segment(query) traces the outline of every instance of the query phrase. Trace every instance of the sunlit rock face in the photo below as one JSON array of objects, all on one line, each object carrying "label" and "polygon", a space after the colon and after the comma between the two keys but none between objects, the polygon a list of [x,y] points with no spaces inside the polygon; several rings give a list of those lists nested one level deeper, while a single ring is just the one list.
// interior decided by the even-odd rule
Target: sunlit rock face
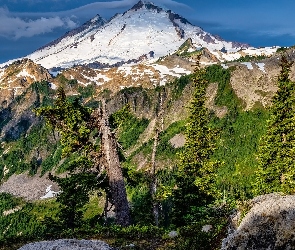
[{"label": "sunlit rock face", "polygon": [[282,196],[278,194],[270,194],[259,196],[250,201],[248,205],[250,209],[241,221],[241,213],[237,213],[232,219],[232,224],[227,237],[223,241],[221,250],[255,250],[259,249],[261,250],[266,249],[270,250],[289,249],[294,249],[295,243],[295,195]]}]

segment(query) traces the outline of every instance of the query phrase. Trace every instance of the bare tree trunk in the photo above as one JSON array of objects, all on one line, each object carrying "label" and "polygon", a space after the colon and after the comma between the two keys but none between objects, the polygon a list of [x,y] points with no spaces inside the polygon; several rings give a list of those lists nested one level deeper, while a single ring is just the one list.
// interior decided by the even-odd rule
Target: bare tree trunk
[{"label": "bare tree trunk", "polygon": [[[159,139],[160,129],[162,132],[163,128],[163,96],[161,92],[160,97],[160,103],[159,112],[157,112],[155,119],[155,134],[153,148],[151,158],[151,181],[150,190],[152,198],[153,208],[153,214],[155,222],[155,225],[159,226],[159,204],[157,200],[156,199],[156,195],[158,183],[156,175],[156,155]],[[161,119],[161,126],[159,123]]]},{"label": "bare tree trunk", "polygon": [[156,133],[154,139],[153,149],[151,159],[151,168],[152,166],[151,173],[151,183],[150,190],[152,198],[153,208],[153,214],[155,222],[155,225],[158,226],[159,222],[159,205],[156,199],[157,186],[156,167],[155,159],[156,155],[157,148],[159,137],[159,131],[160,130],[156,129]]},{"label": "bare tree trunk", "polygon": [[122,170],[120,165],[118,153],[117,148],[117,143],[116,139],[114,135],[111,131],[108,120],[109,118],[106,110],[106,106],[104,101],[101,108],[95,115],[99,125],[101,136],[102,163],[106,169],[109,181],[111,200],[115,208],[116,219],[116,223],[122,226],[127,226],[131,224],[130,210],[128,202]]}]

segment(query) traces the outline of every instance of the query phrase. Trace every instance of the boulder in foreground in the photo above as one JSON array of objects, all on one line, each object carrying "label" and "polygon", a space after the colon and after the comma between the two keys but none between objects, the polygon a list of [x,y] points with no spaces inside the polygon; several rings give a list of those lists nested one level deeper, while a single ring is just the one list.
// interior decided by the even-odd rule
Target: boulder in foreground
[{"label": "boulder in foreground", "polygon": [[222,246],[221,250],[258,250],[277,250],[281,249],[288,250],[295,249],[295,195],[290,195],[282,196],[278,194],[269,194],[265,195],[259,196],[250,201],[248,205],[249,210],[239,224],[241,213],[237,213],[232,219],[232,224],[227,238],[223,240]]},{"label": "boulder in foreground", "polygon": [[86,240],[66,239],[59,239],[61,240],[49,241],[45,241],[33,243],[28,244],[18,249],[21,250],[58,250],[91,250],[89,249],[96,250],[112,250],[112,249],[109,245],[102,241],[94,240]]}]

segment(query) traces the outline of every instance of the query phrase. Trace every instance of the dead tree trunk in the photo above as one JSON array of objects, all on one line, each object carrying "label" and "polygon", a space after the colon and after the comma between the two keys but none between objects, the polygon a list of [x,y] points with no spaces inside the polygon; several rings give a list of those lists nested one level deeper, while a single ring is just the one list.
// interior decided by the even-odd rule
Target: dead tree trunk
[{"label": "dead tree trunk", "polygon": [[108,122],[109,118],[107,112],[105,103],[103,102],[102,106],[98,111],[97,109],[97,114],[95,114],[99,129],[100,129],[101,141],[101,145],[102,163],[107,172],[109,183],[110,193],[111,197],[111,201],[114,206],[115,210],[115,216],[116,223],[122,226],[127,226],[131,224],[130,210],[128,202],[127,197],[123,175],[119,159],[117,148],[117,142],[115,137],[111,130]]},{"label": "dead tree trunk", "polygon": [[153,148],[151,160],[151,181],[150,190],[152,198],[153,214],[156,227],[159,223],[159,205],[156,199],[157,185],[156,169],[156,165],[155,160],[158,143],[159,137],[159,131],[160,130],[156,129],[156,135],[155,133]]},{"label": "dead tree trunk", "polygon": [[157,200],[156,201],[156,197],[158,182],[156,174],[157,169],[156,168],[156,156],[157,148],[159,140],[159,135],[160,133],[163,129],[163,96],[161,92],[160,94],[160,101],[159,110],[156,114],[155,121],[155,132],[153,148],[151,158],[151,177],[150,192],[152,197],[153,209],[153,214],[155,222],[155,226],[156,224],[158,227],[159,221],[159,204]]}]

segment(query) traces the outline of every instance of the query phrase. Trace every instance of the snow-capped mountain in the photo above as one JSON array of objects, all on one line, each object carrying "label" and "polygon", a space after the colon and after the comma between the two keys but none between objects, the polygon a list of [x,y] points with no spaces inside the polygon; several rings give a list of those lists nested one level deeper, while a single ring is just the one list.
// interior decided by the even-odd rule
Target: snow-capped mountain
[{"label": "snow-capped mountain", "polygon": [[59,39],[39,49],[27,57],[47,68],[59,67],[66,68],[76,65],[95,63],[107,65],[114,65],[125,62],[134,62],[141,61],[145,59],[156,59],[176,51],[187,39],[191,38],[193,44],[195,48],[200,48],[205,47],[212,51],[217,51],[224,50],[232,52],[248,47],[249,45],[232,42],[228,42],[203,30],[199,27],[193,25],[185,19],[169,10],[156,6],[150,2],[140,1],[129,10],[122,14],[118,14],[112,18],[107,22],[98,16],[74,31],[68,33]]}]

